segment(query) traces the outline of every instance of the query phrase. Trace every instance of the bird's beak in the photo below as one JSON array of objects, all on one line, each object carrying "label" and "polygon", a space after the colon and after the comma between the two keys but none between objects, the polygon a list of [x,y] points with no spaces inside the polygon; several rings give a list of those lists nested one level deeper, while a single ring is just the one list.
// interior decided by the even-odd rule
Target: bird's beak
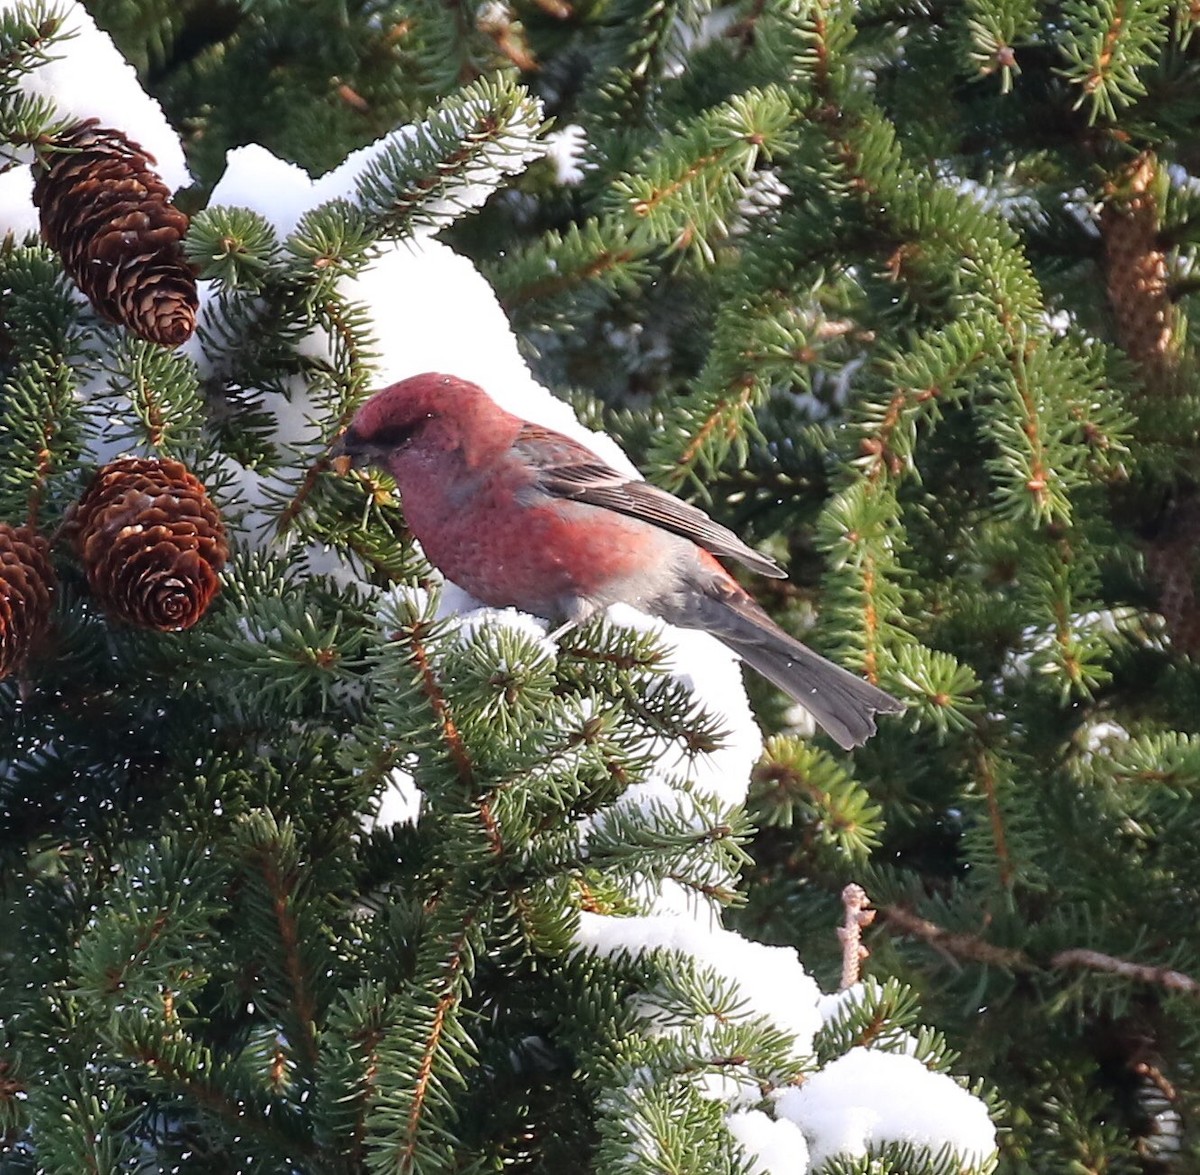
[{"label": "bird's beak", "polygon": [[333,469],[340,475],[345,476],[356,464],[356,458],[360,455],[351,433],[348,428],[334,440],[328,450],[328,458]]}]

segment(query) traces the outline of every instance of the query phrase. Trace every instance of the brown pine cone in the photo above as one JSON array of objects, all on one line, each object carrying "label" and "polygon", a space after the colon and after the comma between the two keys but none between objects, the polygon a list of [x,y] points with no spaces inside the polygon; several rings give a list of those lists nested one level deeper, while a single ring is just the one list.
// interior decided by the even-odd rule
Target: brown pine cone
[{"label": "brown pine cone", "polygon": [[47,541],[29,527],[16,527],[0,522],[0,679],[20,667],[48,625],[55,579]]},{"label": "brown pine cone", "polygon": [[1194,657],[1200,656],[1200,601],[1197,597],[1197,573],[1200,569],[1200,492],[1179,491],[1175,497],[1157,534],[1146,550],[1146,567],[1160,592],[1159,605],[1173,646]]},{"label": "brown pine cone", "polygon": [[43,238],[61,255],[66,269],[100,315],[153,343],[176,348],[194,332],[198,302],[195,276],[184,256],[182,242],[190,221],[170,201],[170,190],[152,168],[154,158],[118,130],[99,126],[95,118],[77,124],[41,148],[35,166],[34,202],[39,209]]},{"label": "brown pine cone", "polygon": [[223,523],[203,484],[181,463],[173,460],[123,458],[100,469],[73,512],[69,529],[80,555],[92,593],[109,612],[134,625],[163,632],[190,628],[202,618],[219,588],[218,574],[229,555]]},{"label": "brown pine cone", "polygon": [[1152,378],[1161,377],[1170,366],[1178,322],[1168,286],[1167,259],[1159,240],[1161,213],[1153,191],[1160,164],[1151,152],[1143,152],[1132,165],[1114,177],[1098,222],[1104,249],[1107,292],[1118,339],[1125,352]]}]

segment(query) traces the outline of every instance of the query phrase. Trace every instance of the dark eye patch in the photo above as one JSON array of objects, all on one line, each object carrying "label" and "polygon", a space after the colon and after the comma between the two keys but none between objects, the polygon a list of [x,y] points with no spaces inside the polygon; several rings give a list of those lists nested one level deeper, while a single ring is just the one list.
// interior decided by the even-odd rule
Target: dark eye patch
[{"label": "dark eye patch", "polygon": [[423,417],[416,420],[401,424],[391,424],[383,426],[364,439],[373,448],[393,448],[401,446],[409,441],[426,421],[429,417]]}]

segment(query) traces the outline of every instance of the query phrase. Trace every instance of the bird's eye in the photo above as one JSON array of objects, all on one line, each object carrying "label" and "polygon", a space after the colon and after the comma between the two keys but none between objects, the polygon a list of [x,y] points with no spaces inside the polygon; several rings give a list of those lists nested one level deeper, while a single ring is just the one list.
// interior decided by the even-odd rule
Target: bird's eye
[{"label": "bird's eye", "polygon": [[388,424],[383,426],[370,435],[368,439],[370,444],[374,448],[397,448],[408,442],[425,422],[427,418],[421,418],[411,422]]}]

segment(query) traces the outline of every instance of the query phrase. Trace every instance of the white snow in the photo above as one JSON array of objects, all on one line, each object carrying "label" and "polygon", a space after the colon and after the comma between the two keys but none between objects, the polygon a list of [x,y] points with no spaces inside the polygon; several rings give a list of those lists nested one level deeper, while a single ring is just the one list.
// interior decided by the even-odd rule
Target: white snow
[{"label": "white snow", "polygon": [[863,986],[860,982],[849,987],[835,992],[822,994],[818,1001],[818,1012],[824,1025],[836,1019],[848,1008],[862,999]]},{"label": "white snow", "polygon": [[791,191],[775,169],[762,169],[752,174],[737,205],[736,216],[730,225],[730,235],[734,236],[745,233],[753,220],[777,210],[791,195]]},{"label": "white snow", "polygon": [[[80,2],[48,4],[44,10],[62,13],[65,19],[59,35],[73,34],[49,48],[50,60],[19,79],[16,87],[26,95],[50,98],[61,116],[73,116],[79,120],[95,118],[104,126],[120,130],[155,158],[155,169],[172,190],[191,183],[179,136],[167,121],[158,102],[142,89],[133,67],[122,56],[106,33],[102,32]],[[1,10],[12,11],[19,6],[11,2],[0,5]]]},{"label": "white snow", "polygon": [[544,140],[547,156],[553,165],[558,182],[565,186],[576,186],[581,182],[589,166],[584,160],[588,144],[587,134],[584,128],[576,124],[570,124],[547,135]]},{"label": "white snow", "polygon": [[419,817],[423,796],[409,772],[401,768],[394,768],[389,772],[384,790],[378,797],[373,819],[365,822],[366,826],[389,827],[402,823],[416,823]]},{"label": "white snow", "polygon": [[794,949],[758,944],[724,928],[707,928],[690,919],[670,915],[617,917],[582,912],[576,940],[581,948],[604,956],[635,955],[659,948],[679,951],[724,977],[735,982],[747,1001],[742,1014],[764,1016],[795,1038],[795,1056],[804,1057],[811,1053],[813,1039],[821,1024],[816,1005],[820,993],[814,980],[804,971]]},{"label": "white snow", "polygon": [[798,1125],[807,1138],[814,1167],[835,1155],[862,1157],[872,1148],[895,1142],[927,1147],[935,1153],[949,1143],[964,1162],[979,1166],[996,1150],[995,1129],[982,1102],[965,1091],[949,1076],[933,1072],[910,1056],[857,1047],[827,1065],[798,1088],[788,1088],[776,1095],[775,1114]]},{"label": "white snow", "polygon": [[38,212],[32,201],[33,177],[29,167],[18,166],[0,174],[0,237],[11,232],[17,241],[29,234],[37,235],[40,230]]},{"label": "white snow", "polygon": [[458,640],[465,643],[476,633],[487,628],[505,628],[528,638],[534,643],[540,657],[553,662],[557,656],[557,645],[547,638],[547,621],[511,608],[500,609],[483,607],[478,607],[460,614],[457,629]]},{"label": "white snow", "polygon": [[223,205],[246,208],[259,213],[273,226],[281,239],[291,232],[305,212],[319,204],[313,193],[313,181],[302,168],[279,158],[260,144],[248,144],[226,152],[226,166],[210,197],[210,206]]},{"label": "white snow", "polygon": [[810,1169],[807,1143],[803,1134],[795,1124],[785,1119],[774,1119],[758,1109],[733,1112],[726,1117],[727,1127],[752,1160],[750,1168],[752,1175],[805,1175]]},{"label": "white snow", "polygon": [[663,744],[659,748],[654,775],[658,778],[688,777],[696,788],[717,796],[732,806],[744,802],[748,789],[750,771],[762,752],[762,736],[749,705],[742,680],[740,659],[712,636],[697,630],[677,628],[626,605],[613,605],[606,614],[612,622],[641,631],[654,632],[669,651],[664,668],[691,689],[693,698],[706,712],[718,718],[726,733],[721,747],[710,753],[690,757],[684,748]]}]

